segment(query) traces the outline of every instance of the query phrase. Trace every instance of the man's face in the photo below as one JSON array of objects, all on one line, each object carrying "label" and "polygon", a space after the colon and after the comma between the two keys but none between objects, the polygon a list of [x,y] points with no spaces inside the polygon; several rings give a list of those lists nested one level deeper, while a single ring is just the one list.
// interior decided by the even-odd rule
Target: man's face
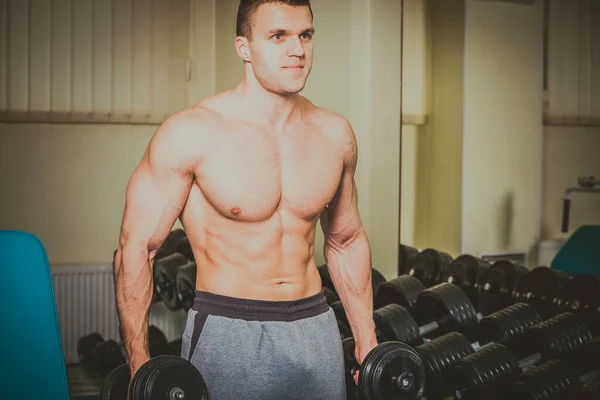
[{"label": "man's face", "polygon": [[294,7],[287,5],[275,3],[268,3],[263,5],[257,10],[252,28],[252,38],[249,44],[253,70],[257,79],[265,89],[278,94],[294,94],[300,92],[304,87],[311,70],[313,54],[313,44],[312,39],[314,31],[309,7],[305,6]]}]

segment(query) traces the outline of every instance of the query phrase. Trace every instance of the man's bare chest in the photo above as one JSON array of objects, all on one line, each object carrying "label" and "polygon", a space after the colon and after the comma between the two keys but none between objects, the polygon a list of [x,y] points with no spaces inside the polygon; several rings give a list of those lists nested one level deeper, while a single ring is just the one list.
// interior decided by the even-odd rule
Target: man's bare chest
[{"label": "man's bare chest", "polygon": [[322,136],[314,134],[301,135],[297,134],[292,137],[275,139],[262,135],[231,134],[222,136],[211,144],[209,153],[204,158],[198,174],[197,181],[204,196],[218,212],[229,218],[245,221],[259,221],[268,219],[278,211],[309,220],[317,218],[334,197],[341,179],[343,164],[342,154],[333,142]]}]

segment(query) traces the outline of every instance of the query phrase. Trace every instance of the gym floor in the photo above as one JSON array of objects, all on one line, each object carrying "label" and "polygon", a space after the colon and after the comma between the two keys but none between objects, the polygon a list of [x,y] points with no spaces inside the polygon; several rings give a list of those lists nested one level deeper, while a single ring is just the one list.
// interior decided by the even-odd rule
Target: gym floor
[{"label": "gym floor", "polygon": [[71,400],[100,400],[100,391],[103,380],[101,376],[93,373],[87,372],[78,365],[67,366],[67,376]]}]

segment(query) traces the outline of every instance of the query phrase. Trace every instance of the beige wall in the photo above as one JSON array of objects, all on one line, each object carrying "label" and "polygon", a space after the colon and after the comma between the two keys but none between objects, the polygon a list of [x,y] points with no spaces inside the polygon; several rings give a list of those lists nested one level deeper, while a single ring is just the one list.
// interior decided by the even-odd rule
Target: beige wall
[{"label": "beige wall", "polygon": [[40,237],[45,246],[52,264],[77,264],[110,263],[118,239],[120,220],[124,203],[124,192],[127,181],[154,130],[154,127],[118,125],[110,126],[43,124],[0,124],[0,180],[2,188],[0,229],[18,229],[32,232]]},{"label": "beige wall", "polygon": [[600,128],[555,127],[547,125],[544,130],[544,140],[543,153],[544,157],[543,182],[542,239],[565,239],[581,226],[591,224],[600,225],[600,194],[582,194],[572,193],[571,198],[571,215],[568,234],[562,234],[561,229],[563,197],[567,188],[573,186],[577,186],[577,179],[581,176],[594,176],[600,180]]},{"label": "beige wall", "polygon": [[538,238],[540,214],[542,111],[542,1],[530,6],[499,2],[483,2],[472,0],[449,2],[432,0],[427,3],[430,41],[432,110],[427,127],[418,135],[417,156],[417,172],[418,180],[416,247],[434,247],[454,255],[461,253],[486,254],[499,252],[528,251]]},{"label": "beige wall", "polygon": [[540,212],[543,79],[543,2],[539,0],[530,6],[508,3],[468,0],[466,10],[464,135],[463,154],[463,209],[462,252],[485,253],[529,251],[539,238]]},{"label": "beige wall", "polygon": [[[39,236],[45,245],[52,264],[85,264],[110,263],[117,244],[124,203],[125,186],[157,125],[103,124],[97,122],[92,124],[0,123],[0,229],[17,229],[29,231]],[[11,80],[12,89],[0,94],[1,105],[13,111],[34,113],[15,115],[20,118],[47,118],[41,111],[55,111],[62,120],[74,115],[79,119],[89,114],[89,119],[106,119],[111,111],[122,119],[151,115],[154,119],[212,93],[214,89],[214,56],[207,57],[214,49],[214,6],[210,0],[195,0],[191,12],[196,22],[189,28],[200,39],[189,43],[192,59],[192,81],[185,83],[185,61],[178,55],[177,65],[161,63],[153,65],[155,76],[146,70],[142,75],[149,79],[154,76],[160,77],[157,88],[176,79],[179,90],[174,100],[166,91],[155,91],[150,109],[142,107],[151,87],[128,75],[136,62],[141,70],[139,56],[149,54],[142,49],[151,38],[144,36],[144,29],[149,28],[147,17],[137,18],[136,29],[129,29],[130,19],[123,13],[115,22],[109,19],[111,10],[108,4],[98,3],[92,13],[91,3],[81,4],[72,12],[96,20],[96,29],[92,32],[89,24],[78,23],[71,32],[70,24],[43,23],[50,13],[47,2],[31,2],[33,13],[40,24],[31,27],[34,34],[11,35],[13,52],[30,49],[31,58],[19,58],[25,64],[19,65],[6,46],[0,46],[0,63],[7,63],[9,76],[25,85],[25,89]],[[181,15],[181,0],[171,2],[177,11],[165,13],[154,7],[155,23],[177,20],[175,40],[187,26]],[[54,1],[53,17],[63,18],[70,13],[67,0]],[[115,69],[101,70],[107,60],[98,56],[112,47],[120,57],[107,63]],[[69,52],[70,46],[80,46],[82,41],[91,41],[93,36],[95,47],[89,52]],[[46,74],[47,63],[36,64],[34,60],[52,51],[52,74]],[[153,54],[158,54],[159,49],[170,52],[163,38],[153,38]],[[17,25],[8,28],[5,22],[0,27],[0,34],[6,35],[7,30],[23,29]],[[119,40],[110,43],[110,28],[120,32]],[[20,5],[11,12],[27,15],[26,3]],[[87,83],[93,69],[103,72]],[[84,71],[70,76],[70,65]],[[42,33],[51,26],[52,34],[46,38]],[[53,47],[37,45],[51,39]],[[108,27],[108,32],[98,32],[99,27]],[[127,8],[128,0],[116,6]],[[29,81],[40,83],[36,86],[28,86]],[[71,33],[78,38],[72,44]],[[68,114],[71,110],[85,115]],[[7,114],[0,119],[16,117]],[[1,14],[0,20],[5,21],[6,16]]]},{"label": "beige wall", "polygon": [[409,245],[414,245],[416,239],[418,203],[417,203],[419,183],[417,150],[418,140],[430,118],[431,110],[431,93],[428,89],[428,85],[430,73],[429,52],[430,52],[426,6],[426,0],[405,0],[404,4],[403,17],[402,68],[402,106],[403,118],[400,166],[401,170],[400,227],[400,242]]},{"label": "beige wall", "polygon": [[429,24],[428,37],[431,72],[429,84],[431,111],[427,126],[419,130],[417,142],[417,199],[415,233],[415,245],[420,248],[431,247],[437,248],[453,254],[460,252],[461,240],[462,172],[463,147],[464,69],[465,6],[463,1],[450,2],[433,0],[428,2],[427,15]]}]

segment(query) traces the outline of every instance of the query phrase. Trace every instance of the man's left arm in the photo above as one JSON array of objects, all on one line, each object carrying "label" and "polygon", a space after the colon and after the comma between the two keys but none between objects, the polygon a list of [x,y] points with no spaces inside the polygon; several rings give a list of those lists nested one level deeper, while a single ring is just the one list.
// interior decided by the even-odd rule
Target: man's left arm
[{"label": "man's left arm", "polygon": [[340,184],[334,198],[327,209],[321,215],[320,222],[325,236],[324,249],[324,256],[334,285],[344,307],[356,345],[355,355],[360,364],[366,355],[377,343],[373,317],[373,297],[371,279],[371,251],[367,236],[359,215],[358,204],[358,195],[354,177],[358,159],[358,152],[356,139],[350,124],[344,120],[343,127],[343,142],[344,164],[343,172]]}]

